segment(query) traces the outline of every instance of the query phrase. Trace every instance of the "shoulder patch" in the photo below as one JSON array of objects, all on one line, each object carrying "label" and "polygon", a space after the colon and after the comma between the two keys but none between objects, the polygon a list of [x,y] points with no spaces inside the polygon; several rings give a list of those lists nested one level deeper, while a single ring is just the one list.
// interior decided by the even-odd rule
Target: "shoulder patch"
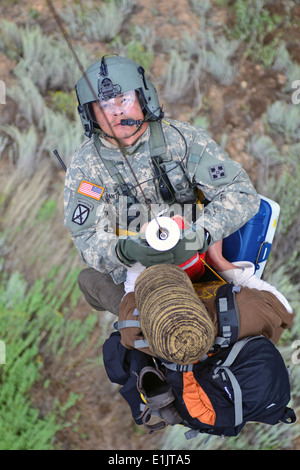
[{"label": "shoulder patch", "polygon": [[81,182],[77,192],[83,195],[90,197],[99,201],[101,198],[104,191],[104,188],[87,181],[83,180]]},{"label": "shoulder patch", "polygon": [[227,177],[226,176],[225,166],[223,164],[219,164],[215,166],[209,168],[210,176],[213,181],[217,179],[223,178]]},{"label": "shoulder patch", "polygon": [[90,210],[87,206],[82,204],[78,204],[73,213],[72,219],[72,223],[73,222],[79,225],[83,225],[86,221],[89,215],[90,211]]}]

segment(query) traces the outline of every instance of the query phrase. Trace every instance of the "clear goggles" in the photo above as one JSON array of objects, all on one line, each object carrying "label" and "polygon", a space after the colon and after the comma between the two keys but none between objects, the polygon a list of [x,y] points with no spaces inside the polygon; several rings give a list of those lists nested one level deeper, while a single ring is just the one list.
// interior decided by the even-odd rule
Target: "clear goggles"
[{"label": "clear goggles", "polygon": [[131,110],[135,103],[136,99],[136,94],[135,90],[131,90],[131,91],[120,94],[115,97],[111,99],[105,100],[100,100],[99,103],[101,108],[105,113],[114,114],[117,112],[127,112]]}]

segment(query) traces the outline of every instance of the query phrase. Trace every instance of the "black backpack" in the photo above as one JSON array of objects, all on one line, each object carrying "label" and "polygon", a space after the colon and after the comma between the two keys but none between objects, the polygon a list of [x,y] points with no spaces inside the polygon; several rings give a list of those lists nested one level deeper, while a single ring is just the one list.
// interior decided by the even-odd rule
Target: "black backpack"
[{"label": "black backpack", "polygon": [[[274,425],[281,422],[289,424],[297,421],[294,411],[287,407],[290,400],[290,390],[289,375],[281,354],[273,343],[263,336],[254,336],[238,340],[239,330],[239,311],[234,294],[239,291],[239,286],[225,284],[218,289],[216,300],[219,327],[214,346],[199,363],[183,366],[153,357],[137,349],[127,350],[120,342],[121,337],[119,332],[114,332],[103,345],[103,355],[106,371],[111,381],[124,386],[119,391],[131,407],[132,414],[137,424],[143,424],[151,432],[169,425],[182,424],[191,429],[186,434],[187,439],[193,437],[199,432],[215,435],[234,436],[238,435],[246,423],[250,421]],[[195,380],[210,402],[215,419],[212,426],[190,415],[183,397],[184,387],[184,375],[188,372],[193,374]],[[122,328],[131,326],[130,322],[122,322]],[[160,417],[153,425],[151,417]]]},{"label": "black backpack", "polygon": [[[103,345],[104,364],[110,381],[123,385],[120,392],[130,406],[133,416],[137,424],[143,424],[151,433],[168,425],[181,424],[191,429],[185,434],[188,439],[200,432],[214,435],[233,436],[238,435],[246,423],[250,421],[274,425],[280,423],[292,423],[297,420],[294,411],[287,407],[290,400],[290,387],[288,371],[280,353],[273,343],[263,336],[258,336],[246,338],[220,350],[215,354],[192,366],[179,366],[158,360],[138,350],[129,350],[121,345],[119,332],[114,332]],[[183,373],[191,372],[208,397],[214,409],[216,417],[213,425],[205,424],[190,415],[183,399]],[[149,419],[154,416],[159,416],[159,421],[152,425]]]}]

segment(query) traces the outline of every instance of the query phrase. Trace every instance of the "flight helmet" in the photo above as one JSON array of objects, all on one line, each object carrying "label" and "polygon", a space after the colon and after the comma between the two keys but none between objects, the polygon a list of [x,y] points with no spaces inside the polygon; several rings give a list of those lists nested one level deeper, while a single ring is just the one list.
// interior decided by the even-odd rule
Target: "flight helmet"
[{"label": "flight helmet", "polygon": [[92,108],[92,103],[97,101],[101,102],[109,100],[130,91],[136,90],[144,116],[144,121],[154,121],[161,120],[163,116],[162,107],[160,106],[156,90],[153,84],[146,79],[144,68],[130,59],[114,55],[112,56],[103,56],[101,60],[94,63],[88,68],[83,76],[78,81],[75,87],[78,103],[78,111],[84,130],[86,136],[90,137],[95,131],[99,127]]}]

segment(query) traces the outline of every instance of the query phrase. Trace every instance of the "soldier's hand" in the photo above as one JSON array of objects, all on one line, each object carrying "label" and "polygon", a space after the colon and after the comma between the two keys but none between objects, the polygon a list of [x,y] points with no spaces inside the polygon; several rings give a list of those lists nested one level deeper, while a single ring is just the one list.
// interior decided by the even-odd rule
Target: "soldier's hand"
[{"label": "soldier's hand", "polygon": [[192,227],[182,231],[180,240],[178,242],[175,247],[170,250],[174,256],[174,264],[179,265],[187,261],[198,252],[201,253],[205,252],[207,248],[207,243],[204,230],[201,226],[194,231]]},{"label": "soldier's hand", "polygon": [[116,251],[117,255],[122,262],[128,266],[132,266],[136,262],[140,262],[144,266],[149,267],[158,264],[174,264],[174,253],[170,250],[162,252],[158,251],[153,248],[149,246],[147,242],[138,237],[129,237],[125,239],[119,239],[116,247]]}]

